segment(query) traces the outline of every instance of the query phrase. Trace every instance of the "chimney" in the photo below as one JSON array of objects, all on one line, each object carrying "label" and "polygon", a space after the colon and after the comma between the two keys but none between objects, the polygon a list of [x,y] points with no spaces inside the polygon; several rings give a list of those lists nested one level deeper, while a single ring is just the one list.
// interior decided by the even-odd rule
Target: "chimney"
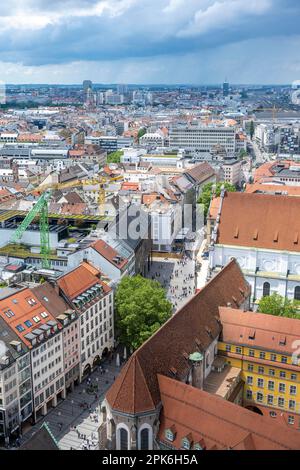
[{"label": "chimney", "polygon": [[191,364],[192,386],[201,389],[203,389],[203,384],[204,380],[203,373],[203,356],[200,352],[196,352],[191,354],[190,353],[189,359],[191,363]]}]

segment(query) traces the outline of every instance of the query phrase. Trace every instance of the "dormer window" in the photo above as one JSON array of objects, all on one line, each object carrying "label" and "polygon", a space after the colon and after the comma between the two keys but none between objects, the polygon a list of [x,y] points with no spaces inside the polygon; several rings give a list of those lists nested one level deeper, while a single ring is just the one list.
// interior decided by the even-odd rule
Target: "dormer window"
[{"label": "dormer window", "polygon": [[35,316],[34,318],[33,316],[33,321],[36,323],[40,322],[40,317],[39,316]]},{"label": "dormer window", "polygon": [[42,318],[47,318],[48,317],[48,313],[44,312],[42,312],[41,315]]},{"label": "dormer window", "polygon": [[193,450],[203,450],[203,448],[200,444],[199,442],[196,442],[193,447]]},{"label": "dormer window", "polygon": [[23,327],[24,326],[20,324],[16,326],[17,331],[20,332],[22,332],[26,329]]},{"label": "dormer window", "polygon": [[168,441],[173,442],[175,438],[175,433],[173,429],[166,429],[165,432],[165,436]]},{"label": "dormer window", "polygon": [[190,450],[191,446],[191,441],[189,437],[184,437],[181,442],[181,445],[183,449]]}]

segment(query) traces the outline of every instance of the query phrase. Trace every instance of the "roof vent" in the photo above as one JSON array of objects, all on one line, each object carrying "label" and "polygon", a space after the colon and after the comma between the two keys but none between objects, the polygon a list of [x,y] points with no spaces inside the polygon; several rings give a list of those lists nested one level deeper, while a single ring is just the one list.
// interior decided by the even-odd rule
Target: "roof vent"
[{"label": "roof vent", "polygon": [[255,330],[253,329],[252,328],[249,332],[248,339],[254,340],[255,338]]},{"label": "roof vent", "polygon": [[274,235],[273,241],[276,242],[278,242],[278,231],[276,231]]},{"label": "roof vent", "polygon": [[298,232],[296,232],[294,238],[294,244],[298,244],[298,240],[299,236]]},{"label": "roof vent", "polygon": [[253,240],[257,240],[258,238],[258,229],[255,229],[253,236]]},{"label": "roof vent", "polygon": [[234,238],[236,238],[237,239],[239,235],[239,228],[237,227],[234,234]]}]

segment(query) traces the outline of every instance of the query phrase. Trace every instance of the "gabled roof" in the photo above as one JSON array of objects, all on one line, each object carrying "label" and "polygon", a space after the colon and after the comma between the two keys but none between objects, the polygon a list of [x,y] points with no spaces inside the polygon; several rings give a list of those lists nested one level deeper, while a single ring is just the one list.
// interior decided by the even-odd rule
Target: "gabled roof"
[{"label": "gabled roof", "polygon": [[[207,450],[215,449],[222,450],[230,449],[241,450],[295,450],[300,448],[300,435],[297,431],[278,424],[274,425],[271,418],[262,416],[212,394],[173,379],[159,375],[158,379],[162,405],[162,410],[160,418],[160,428],[158,436],[160,441],[164,441],[177,449],[181,448],[183,438],[189,434],[192,434],[193,442],[202,442]],[[173,443],[166,441],[164,431],[176,424],[176,435]]]},{"label": "gabled roof", "polygon": [[184,174],[186,176],[190,179],[197,184],[201,183],[205,181],[209,178],[215,175],[215,173],[213,169],[207,162],[202,162],[204,163],[197,164],[193,167],[190,169],[185,171]]},{"label": "gabled roof", "polygon": [[110,291],[110,287],[105,284],[88,269],[84,265],[80,265],[68,273],[60,277],[57,282],[59,287],[70,300],[72,300],[93,286],[99,284],[103,286],[104,292]]},{"label": "gabled roof", "polygon": [[118,262],[114,261],[114,260],[119,254],[116,250],[109,245],[103,240],[97,240],[96,242],[92,243],[91,247],[108,261],[113,265],[119,269],[121,269],[128,263],[128,259],[124,259],[118,263]]},{"label": "gabled roof", "polygon": [[45,422],[38,431],[34,433],[32,437],[20,447],[21,450],[60,450],[59,446],[50,429],[48,425]]},{"label": "gabled roof", "polygon": [[129,414],[135,414],[140,412],[141,410],[146,411],[154,410],[155,406],[141,367],[139,363],[139,359],[137,355],[134,355],[131,360],[127,362],[122,371],[122,377],[118,387],[111,387],[111,388],[107,397],[113,409],[118,409],[122,408],[123,411]]},{"label": "gabled roof", "polygon": [[185,378],[189,371],[190,367],[188,360],[188,355],[196,351],[204,351],[220,333],[221,328],[218,316],[218,307],[235,301],[237,306],[244,302],[250,292],[249,286],[245,280],[239,267],[233,259],[223,270],[219,273],[198,293],[174,315],[130,357],[127,363],[107,393],[106,397],[111,407],[116,410],[127,413],[149,411],[151,406],[156,407],[160,402],[160,393],[156,374]]},{"label": "gabled roof", "polygon": [[219,226],[218,231],[217,244],[260,248],[278,250],[284,250],[298,252],[300,251],[300,199],[296,197],[261,194],[231,193],[226,192],[223,201]]},{"label": "gabled roof", "polygon": [[[46,324],[50,321],[55,321],[55,317],[51,313],[46,306],[42,304],[34,293],[33,289],[25,288],[5,298],[0,300],[0,314],[3,319],[23,342],[28,346],[31,347],[31,342],[25,337],[33,331],[41,326],[41,325]],[[32,319],[38,315],[40,321],[36,322]],[[4,312],[13,311],[13,315],[9,316]],[[24,325],[26,320],[31,322],[31,326]],[[17,327],[22,324],[23,331],[19,331]],[[40,314],[44,313],[48,316],[44,317]],[[58,329],[62,328],[58,323]]]},{"label": "gabled roof", "polygon": [[281,353],[291,354],[296,350],[293,347],[294,342],[300,338],[300,324],[299,319],[288,318],[284,317],[265,314],[261,313],[245,312],[236,309],[225,307],[219,307],[219,313],[223,328],[221,336],[223,341],[235,344],[248,345],[258,348],[261,348]]}]

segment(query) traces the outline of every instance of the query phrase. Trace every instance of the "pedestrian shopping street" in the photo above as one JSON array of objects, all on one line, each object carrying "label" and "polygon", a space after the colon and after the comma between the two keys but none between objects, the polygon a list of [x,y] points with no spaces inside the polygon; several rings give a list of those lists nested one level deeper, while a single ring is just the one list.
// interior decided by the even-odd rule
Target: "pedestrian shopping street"
[{"label": "pedestrian shopping street", "polygon": [[153,262],[151,266],[151,269],[148,274],[149,278],[159,281],[162,287],[166,288],[168,299],[172,302],[174,309],[174,313],[186,303],[195,292],[195,261],[188,257],[185,257],[181,259],[172,258],[167,257],[165,258],[153,258]]}]

